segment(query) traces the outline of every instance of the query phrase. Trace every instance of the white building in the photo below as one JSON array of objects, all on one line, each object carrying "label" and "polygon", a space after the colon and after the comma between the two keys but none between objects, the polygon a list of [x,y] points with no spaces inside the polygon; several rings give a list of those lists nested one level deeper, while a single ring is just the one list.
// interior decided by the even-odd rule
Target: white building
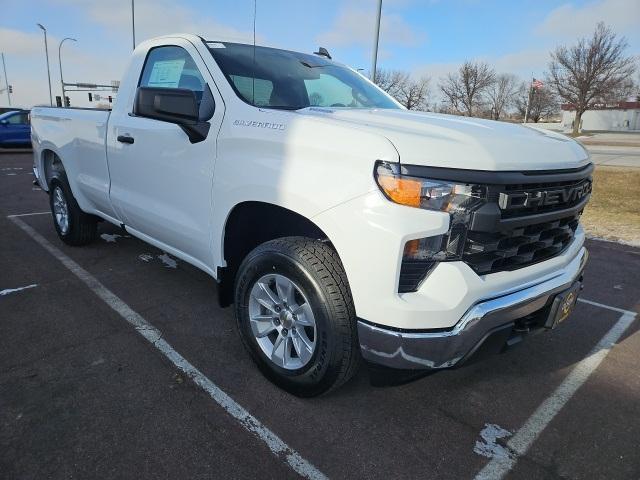
[{"label": "white building", "polygon": [[[581,121],[581,131],[640,131],[640,101],[629,102],[625,101],[613,106],[605,106],[604,107],[586,111],[582,116]],[[563,131],[572,131],[576,111],[569,105],[562,105],[562,119],[561,123]]]}]

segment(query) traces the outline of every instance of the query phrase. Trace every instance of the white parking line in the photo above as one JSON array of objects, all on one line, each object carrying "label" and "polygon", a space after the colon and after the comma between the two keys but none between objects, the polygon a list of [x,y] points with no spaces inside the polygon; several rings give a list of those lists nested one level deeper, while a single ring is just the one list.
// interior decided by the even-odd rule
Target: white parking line
[{"label": "white parking line", "polygon": [[108,305],[135,328],[135,330],[154,346],[178,368],[190,378],[243,427],[265,443],[272,453],[284,461],[296,472],[303,477],[311,479],[323,479],[328,478],[309,462],[303,458],[273,432],[264,425],[171,347],[162,337],[162,333],[131,308],[93,276],[18,217],[22,215],[14,215],[9,217],[13,222],[59,261]]},{"label": "white parking line", "polygon": [[33,212],[29,213],[17,214],[9,215],[7,218],[11,219],[19,217],[28,216],[40,215],[51,214],[51,211],[45,211],[41,212]]},{"label": "white parking line", "polygon": [[32,284],[27,286],[10,289],[5,289],[0,291],[0,296],[4,296],[13,293],[37,287],[37,284]]},{"label": "white parking line", "polygon": [[586,358],[579,362],[565,379],[548,398],[544,401],[506,444],[510,455],[495,456],[476,476],[474,480],[498,480],[503,478],[515,465],[519,457],[524,455],[546,427],[598,367],[634,320],[636,313],[585,300],[586,303],[616,311],[622,312],[621,317],[597,344]]},{"label": "white parking line", "polygon": [[616,307],[611,306],[593,301],[581,298],[578,298],[578,302],[579,302],[606,309],[620,313],[625,313],[633,315],[636,315],[636,313],[632,311],[627,310]]}]

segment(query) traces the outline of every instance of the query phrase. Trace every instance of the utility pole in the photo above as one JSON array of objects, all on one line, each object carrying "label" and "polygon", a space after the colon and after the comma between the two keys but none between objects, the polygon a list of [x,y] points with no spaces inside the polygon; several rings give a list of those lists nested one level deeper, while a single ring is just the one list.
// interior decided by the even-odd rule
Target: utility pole
[{"label": "utility pole", "polygon": [[1,54],[2,58],[2,62],[5,80],[5,84],[7,93],[8,102],[8,106],[11,106],[11,102],[10,91],[6,70],[5,60],[4,53]]},{"label": "utility pole", "polygon": [[132,25],[132,42],[133,48],[131,49],[135,50],[136,46],[135,33],[135,0],[131,0],[131,5]]},{"label": "utility pole", "polygon": [[45,50],[46,56],[47,70],[48,78],[48,82],[50,101],[50,105],[53,106],[51,80],[49,62],[48,50],[47,35],[47,31],[45,27],[41,24],[37,23],[38,27],[43,31],[44,35]]},{"label": "utility pole", "polygon": [[69,37],[64,37],[61,41],[59,45],[59,62],[60,76],[62,95],[62,99],[63,105],[65,102],[65,86],[63,78],[63,73],[61,59],[61,48],[63,44],[66,40],[70,40],[76,42],[77,40],[73,38]]},{"label": "utility pole", "polygon": [[374,45],[372,57],[371,76],[370,78],[372,82],[375,82],[377,63],[377,59],[379,39],[380,26],[381,18],[382,0],[378,0],[376,19],[375,28]]}]

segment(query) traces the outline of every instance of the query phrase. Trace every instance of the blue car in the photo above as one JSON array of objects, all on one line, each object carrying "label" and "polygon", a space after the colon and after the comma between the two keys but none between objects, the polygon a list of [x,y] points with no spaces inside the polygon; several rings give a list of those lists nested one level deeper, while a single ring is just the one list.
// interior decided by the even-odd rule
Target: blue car
[{"label": "blue car", "polygon": [[29,111],[22,110],[20,111],[10,111],[0,115],[0,147],[19,147],[30,146],[31,144]]}]

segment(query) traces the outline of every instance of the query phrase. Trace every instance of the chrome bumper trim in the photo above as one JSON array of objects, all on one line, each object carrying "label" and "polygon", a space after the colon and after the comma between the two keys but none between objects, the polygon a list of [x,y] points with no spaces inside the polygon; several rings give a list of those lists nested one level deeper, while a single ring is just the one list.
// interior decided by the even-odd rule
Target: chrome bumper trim
[{"label": "chrome bumper trim", "polygon": [[587,249],[583,247],[569,264],[559,271],[557,275],[544,281],[496,298],[481,301],[470,308],[457,324],[451,330],[427,332],[394,331],[359,320],[357,325],[362,355],[368,361],[390,367],[404,369],[436,369],[452,367],[477,348],[495,330],[511,326],[515,320],[522,318],[543,308],[552,296],[570,287],[581,275],[588,257]]}]

